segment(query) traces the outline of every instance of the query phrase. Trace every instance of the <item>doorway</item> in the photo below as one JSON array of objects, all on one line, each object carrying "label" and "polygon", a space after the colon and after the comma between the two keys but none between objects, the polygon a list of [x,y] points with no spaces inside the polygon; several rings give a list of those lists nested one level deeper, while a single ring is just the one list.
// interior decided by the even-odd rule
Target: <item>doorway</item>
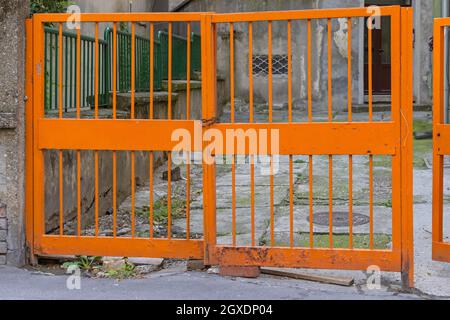
[{"label": "doorway", "polygon": [[[391,91],[391,22],[390,17],[381,17],[380,24],[380,28],[376,28],[372,30],[372,54],[373,58],[372,62],[373,78],[373,95],[390,95]],[[364,27],[364,75],[364,91],[366,95],[368,91],[368,29]],[[377,5],[378,6],[387,6],[394,5],[411,6],[411,0],[372,0],[370,1],[365,1],[365,6]]]}]

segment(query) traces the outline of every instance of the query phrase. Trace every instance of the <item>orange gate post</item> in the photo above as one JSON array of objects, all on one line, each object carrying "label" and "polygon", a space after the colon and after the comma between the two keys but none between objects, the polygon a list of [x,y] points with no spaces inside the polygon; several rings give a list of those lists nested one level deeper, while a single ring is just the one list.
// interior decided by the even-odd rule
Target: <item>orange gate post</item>
[{"label": "orange gate post", "polygon": [[444,209],[443,205],[444,191],[444,157],[450,155],[449,140],[450,142],[450,126],[444,117],[444,106],[443,102],[444,94],[444,68],[443,64],[444,58],[444,30],[450,26],[450,18],[440,18],[434,20],[434,37],[433,41],[434,45],[433,94],[433,201],[432,256],[433,260],[446,262],[450,262],[450,243],[444,240]]}]

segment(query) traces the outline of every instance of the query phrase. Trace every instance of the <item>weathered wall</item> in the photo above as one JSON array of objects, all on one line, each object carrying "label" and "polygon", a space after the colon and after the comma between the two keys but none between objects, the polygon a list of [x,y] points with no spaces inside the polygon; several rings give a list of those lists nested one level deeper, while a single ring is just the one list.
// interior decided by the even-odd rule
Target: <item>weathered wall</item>
[{"label": "weathered wall", "polygon": [[25,263],[24,236],[24,120],[24,61],[25,35],[24,22],[27,15],[29,6],[27,0],[0,0],[0,43],[1,49],[0,78],[0,264],[7,263],[13,265],[19,265]]},{"label": "weathered wall", "polygon": [[[247,12],[258,11],[333,8],[338,7],[342,8],[359,6],[363,3],[358,0],[344,0],[330,1],[308,0],[297,1],[293,0],[251,1],[216,1],[194,0],[180,10],[185,11],[205,11],[221,13],[228,12]],[[327,59],[327,30],[326,21],[316,20],[312,22],[312,90],[314,110],[322,110],[326,109],[327,75],[328,70]],[[332,34],[334,106],[335,110],[344,110],[347,106],[347,25],[346,18],[338,21],[333,21]],[[293,93],[294,106],[297,110],[306,108],[307,92],[307,26],[305,21],[293,21],[292,28]],[[246,23],[238,23],[234,25],[235,51],[235,76],[236,88],[235,95],[238,100],[248,101],[248,32]],[[352,85],[354,101],[357,102],[362,93],[361,83],[362,75],[359,71],[360,65],[359,53],[361,36],[357,27],[362,23],[362,19],[353,19],[352,48]],[[218,26],[218,74],[225,79],[229,79],[229,27],[225,24]],[[273,22],[273,54],[287,55],[287,22]],[[267,22],[263,23],[253,23],[253,55],[267,55]],[[273,94],[274,104],[283,105],[287,103],[287,75],[274,75],[273,80]],[[258,76],[254,75],[254,98],[256,104],[266,104],[268,99],[268,80],[266,76]]]},{"label": "weathered wall", "polygon": [[[416,105],[432,105],[432,53],[429,46],[433,28],[433,2],[429,0],[411,0],[415,13],[414,79],[414,100]],[[322,8],[334,8],[359,7],[368,2],[372,3],[376,1],[352,0],[291,0],[219,1],[191,0],[179,11],[211,11],[220,13],[229,12],[283,10]],[[316,103],[323,108],[325,103],[327,62],[326,26],[325,21],[315,21],[313,25],[313,97]],[[341,20],[333,23],[333,84],[334,92],[346,92],[347,79],[346,75],[347,69],[346,52],[347,28],[345,22]],[[302,26],[303,31],[297,32],[293,24],[294,103],[301,106],[305,106],[305,83],[308,79],[305,75],[305,56],[306,26]],[[362,21],[353,20],[353,62],[353,102],[359,104],[364,103],[364,61],[363,44],[364,34]],[[243,24],[236,24],[235,28],[236,80],[236,97],[246,101],[248,95],[247,60],[245,56],[248,52],[246,33],[247,27]],[[228,27],[220,27],[219,32],[219,73],[229,76],[228,31]],[[274,54],[286,53],[286,24],[274,23],[273,35],[274,39]],[[267,51],[266,25],[256,27],[254,39],[254,53]],[[287,101],[286,84],[286,79],[274,77],[274,103],[282,103]],[[267,100],[267,83],[266,79],[256,78],[255,86],[256,101],[263,102]],[[346,101],[346,93],[334,98],[334,104],[339,109],[345,109]],[[170,0],[169,8],[174,9],[180,4],[180,0]],[[294,73],[301,69],[300,76]]]},{"label": "weathered wall", "polygon": [[[93,0],[77,0],[72,2],[79,6],[82,13],[126,13],[130,12],[130,8],[129,1],[125,0],[91,1]],[[167,11],[167,1],[145,0],[133,0],[131,8],[132,12],[142,12],[163,11]],[[82,34],[94,36],[95,28],[94,24],[83,23],[81,27],[82,29]],[[148,35],[149,27],[147,23],[138,23],[136,29],[136,35]],[[100,34],[102,37],[105,28],[112,25],[109,23],[99,23]],[[124,28],[124,25],[120,26]]]},{"label": "weathered wall", "polygon": [[415,103],[421,105],[432,105],[432,57],[433,53],[430,49],[429,42],[433,35],[433,1],[427,0],[413,0],[415,20],[414,24],[415,32],[414,65],[414,93]]}]

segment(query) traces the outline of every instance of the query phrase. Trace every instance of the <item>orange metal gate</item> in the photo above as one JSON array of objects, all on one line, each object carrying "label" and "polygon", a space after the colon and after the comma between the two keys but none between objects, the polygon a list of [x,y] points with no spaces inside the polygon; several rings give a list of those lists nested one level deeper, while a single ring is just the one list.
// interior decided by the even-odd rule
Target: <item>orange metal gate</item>
[{"label": "orange metal gate", "polygon": [[[113,24],[112,72],[112,109],[106,116],[99,113],[99,72],[94,73],[95,91],[93,113],[89,119],[81,118],[81,91],[86,82],[81,76],[82,51],[80,27],[76,32],[76,46],[69,50],[63,40],[63,25],[72,18],[66,14],[49,14],[35,15],[32,21],[28,21],[28,45],[29,50],[28,73],[33,75],[32,85],[28,89],[33,92],[27,115],[28,161],[33,157],[33,163],[28,163],[28,170],[34,174],[28,176],[28,238],[35,254],[70,254],[124,256],[140,256],[186,258],[203,258],[203,239],[191,239],[189,233],[183,238],[172,237],[171,186],[171,152],[176,144],[170,137],[175,129],[184,129],[193,134],[196,121],[190,119],[190,100],[188,94],[186,106],[186,120],[173,120],[172,84],[171,73],[173,61],[171,41],[168,50],[168,93],[167,110],[164,116],[155,119],[153,83],[154,53],[154,28],[159,23],[166,23],[169,29],[169,41],[173,24],[178,22],[199,23],[203,18],[199,13],[187,14],[80,14],[81,29],[90,22],[95,32],[95,70],[99,71],[99,30],[104,22]],[[147,118],[140,114],[138,118],[135,104],[136,26],[138,22],[149,23],[150,53],[149,71],[150,75],[149,107]],[[75,64],[75,74],[68,77],[76,83],[76,107],[71,113],[64,112],[68,98],[63,96],[63,72],[58,72],[54,78],[57,83],[57,114],[44,111],[44,91],[47,90],[43,72],[48,70],[44,65],[50,62],[45,58],[47,51],[56,48],[59,70],[71,62]],[[157,151],[166,152],[168,157],[167,212],[168,227],[164,238],[153,235],[154,212],[153,171]],[[136,214],[134,207],[136,190],[135,169],[138,157],[149,162],[150,199],[148,215],[149,233],[147,237],[137,236],[135,228]],[[44,173],[44,155],[50,151],[57,152],[58,180],[55,199],[59,199],[59,230],[49,235],[45,223],[47,219],[44,195],[45,184]],[[118,195],[119,153],[127,151],[130,158],[131,218],[131,229],[127,237],[118,235]],[[99,219],[102,214],[99,210],[100,184],[99,174],[107,160],[112,164],[112,213],[111,234],[107,236],[99,235]],[[65,229],[65,209],[67,197],[63,153],[68,151],[74,152],[76,167],[76,215],[76,230],[67,236]],[[119,117],[117,84],[123,74],[118,73],[118,57],[124,54],[125,50],[130,50],[130,67],[131,89],[129,95],[130,109],[127,115]],[[83,170],[93,163],[95,168],[90,172],[94,177],[94,215],[95,229],[92,234],[86,234],[82,220],[84,215],[82,181]],[[44,25],[50,23],[56,25],[59,30],[56,43],[50,48],[44,47]],[[123,23],[131,23],[131,47],[122,46],[118,32]],[[82,163],[82,153],[93,152],[93,161]],[[74,56],[73,60],[64,60],[63,53]],[[110,151],[109,155],[102,157],[100,152]],[[181,53],[190,56],[191,51]],[[83,176],[84,181],[90,177]],[[186,182],[189,188],[189,177]]]},{"label": "orange metal gate", "polygon": [[450,19],[446,18],[435,19],[434,28],[434,66],[433,117],[433,227],[432,232],[433,236],[432,253],[433,260],[446,262],[450,262],[450,243],[444,240],[444,158],[450,154],[448,143],[450,136],[449,126],[448,122],[445,118],[444,93],[444,31],[450,24]]},{"label": "orange metal gate", "polygon": [[[348,118],[342,122],[333,121],[332,51],[328,50],[327,60],[329,64],[327,84],[328,120],[315,121],[313,116],[312,51],[312,22],[322,19],[327,22],[327,45],[332,46],[332,21],[347,21],[348,33],[352,35],[352,21],[374,16],[365,8],[224,14],[197,13],[181,14],[81,14],[81,24],[92,23],[95,31],[95,45],[98,46],[99,23],[113,22],[113,70],[112,113],[109,118],[99,115],[98,100],[98,77],[95,78],[95,89],[93,119],[81,118],[79,98],[72,118],[66,117],[63,111],[62,76],[57,77],[60,93],[57,113],[51,119],[44,109],[43,93],[46,88],[43,75],[45,55],[43,25],[50,22],[59,26],[58,48],[62,47],[62,26],[70,17],[64,14],[35,15],[32,22],[28,20],[28,35],[27,74],[34,76],[27,84],[29,96],[27,119],[27,237],[33,254],[68,254],[194,258],[204,258],[207,264],[349,269],[364,269],[375,264],[383,271],[402,272],[406,282],[413,285],[412,211],[412,98],[412,9],[393,7],[380,7],[380,14],[391,18],[392,109],[390,121],[379,121],[373,118],[372,94],[369,89],[368,121],[354,121],[352,111],[352,52],[352,36],[348,37]],[[171,66],[173,57],[171,42],[173,24],[179,22],[198,23],[201,31],[202,87],[202,109],[203,133],[212,128],[226,137],[226,130],[253,130],[259,134],[263,130],[279,130],[279,148],[277,152],[270,152],[270,208],[269,243],[263,246],[257,245],[254,238],[255,218],[254,182],[255,158],[261,154],[248,145],[241,150],[227,151],[216,149],[213,156],[217,158],[226,155],[232,155],[232,240],[230,244],[217,244],[216,175],[216,164],[203,161],[203,192],[204,230],[202,239],[191,239],[188,231],[184,239],[171,237],[171,153],[176,143],[171,140],[172,131],[183,128],[194,137],[197,123],[189,118],[189,108],[183,121],[173,119]],[[312,185],[313,161],[315,157],[327,155],[332,173],[334,156],[347,156],[349,166],[349,248],[333,247],[333,225],[329,229],[329,246],[320,248],[314,247],[314,224],[310,223],[309,246],[297,246],[294,239],[293,159],[294,155],[306,155],[309,160],[309,219],[313,222],[314,204]],[[169,40],[168,61],[168,111],[165,119],[152,119],[154,94],[150,83],[149,119],[136,119],[135,114],[135,91],[134,74],[135,44],[131,41],[131,85],[129,118],[119,119],[117,115],[117,31],[120,23],[131,22],[132,40],[136,35],[135,22],[149,22],[152,40],[154,26],[161,22],[167,23]],[[153,152],[164,151],[168,156],[167,234],[158,238],[152,235],[153,201],[149,205],[149,237],[138,237],[135,233],[135,211],[131,209],[131,232],[125,238],[117,235],[117,154],[124,151],[129,152],[131,159],[131,203],[135,201],[135,159],[140,151],[148,153],[150,190],[150,198],[153,198]],[[374,247],[373,215],[373,156],[384,155],[392,159],[392,244],[390,249],[378,249]],[[370,165],[370,243],[367,249],[354,248],[352,244],[352,171],[353,157],[361,155],[368,156]],[[287,30],[288,85],[286,89],[288,97],[288,120],[283,122],[274,122],[273,115],[272,58],[274,46],[272,40],[274,23],[285,23]],[[291,39],[295,36],[292,31],[293,20],[306,22],[307,37],[303,40],[308,51],[307,68],[307,121],[301,124],[293,119],[292,78],[293,66]],[[261,123],[252,117],[254,111],[252,56],[253,26],[260,22],[267,23],[268,101],[268,121]],[[289,197],[290,245],[284,247],[276,244],[274,233],[274,159],[277,155],[289,157]],[[236,242],[236,167],[235,160],[237,155],[249,156],[252,194],[252,204],[250,209],[252,237],[250,244],[241,246]],[[235,71],[234,27],[239,24],[248,26],[249,123],[235,121]],[[218,29],[225,25],[229,31],[230,120],[219,123],[217,111],[217,43]],[[60,213],[58,234],[48,234],[45,224],[46,216],[44,193],[44,156],[50,150],[56,152],[59,165],[58,184]],[[111,151],[113,187],[112,236],[98,234],[99,208],[99,152]],[[86,235],[82,229],[82,201],[81,178],[83,171],[80,153],[88,150],[93,153],[95,194],[94,205],[95,233]],[[63,152],[73,151],[76,164],[76,231],[70,235],[64,234],[64,194]],[[77,32],[76,66],[80,66],[80,31]],[[191,151],[205,151],[208,145],[192,143]],[[333,215],[332,181],[330,181],[330,223]],[[149,71],[153,80],[153,52],[151,48]],[[77,97],[81,83],[79,68],[73,78],[78,82]],[[58,49],[59,61],[62,65],[63,49]],[[186,190],[190,188],[188,164]],[[189,230],[189,208],[185,219]],[[371,66],[372,53],[369,49],[368,59]],[[368,46],[371,47],[370,29]],[[373,73],[369,67],[369,80]]]},{"label": "orange metal gate", "polygon": [[[263,130],[276,130],[279,134],[279,151],[267,151],[270,157],[269,208],[269,223],[267,241],[263,246],[255,243],[255,217],[262,214],[262,208],[255,208],[255,165],[255,158],[260,152],[247,147],[240,150],[215,150],[215,156],[231,155],[232,176],[229,191],[232,195],[232,238],[227,244],[217,243],[217,214],[215,197],[208,194],[209,203],[205,208],[207,234],[206,239],[207,252],[206,259],[209,264],[232,265],[294,267],[336,269],[365,269],[374,264],[384,271],[402,271],[405,282],[413,284],[412,218],[412,143],[411,134],[412,112],[412,10],[398,7],[380,7],[381,15],[391,17],[392,100],[391,121],[374,120],[371,86],[372,71],[369,67],[369,86],[368,121],[353,120],[352,107],[352,37],[348,35],[348,117],[342,122],[333,121],[332,49],[327,51],[328,71],[327,85],[328,117],[326,121],[314,119],[312,88],[312,24],[319,20],[326,21],[325,41],[330,49],[332,42],[332,22],[336,19],[344,19],[348,27],[348,33],[352,34],[352,21],[372,15],[365,8],[276,12],[217,14],[212,16],[212,33],[229,29],[229,61],[230,99],[229,121],[214,124],[209,128],[217,130],[225,137],[228,130],[259,133]],[[313,159],[318,156],[328,156],[330,177],[333,169],[333,156],[348,156],[349,170],[349,247],[333,247],[333,181],[329,180],[329,243],[324,247],[316,247],[315,242],[313,174]],[[374,219],[373,158],[377,155],[385,155],[392,158],[392,250],[381,250],[374,247]],[[353,158],[359,155],[369,156],[370,214],[370,243],[368,248],[358,249],[352,244],[352,187],[353,179],[352,170]],[[307,48],[307,95],[306,122],[300,123],[293,118],[293,53],[291,40],[299,35],[293,33],[293,23],[298,20],[305,22],[308,37],[300,39]],[[293,156],[306,155],[309,173],[309,245],[297,245],[295,241],[294,219],[298,212],[294,210]],[[267,32],[267,79],[268,115],[265,121],[254,119],[254,80],[252,65],[253,34],[256,25]],[[276,155],[289,158],[289,240],[285,246],[277,243],[275,227],[274,188],[274,159]],[[273,27],[276,23],[283,26],[287,39],[286,50],[288,59],[286,92],[288,104],[286,120],[275,119],[272,57],[274,48]],[[249,96],[248,121],[235,117],[235,83],[238,75],[242,80],[242,73],[235,73],[235,63],[240,50],[235,50],[235,29],[239,25],[241,30],[248,30],[248,61]],[[236,177],[236,155],[244,155],[250,158],[248,168],[251,184],[251,207],[245,212],[237,212]],[[250,215],[251,239],[238,244],[236,222],[240,215]],[[213,165],[205,169],[206,174],[205,189],[217,190]],[[368,63],[371,67],[371,30],[369,30],[369,48]],[[207,116],[214,119],[215,113],[212,109]],[[279,40],[277,50],[281,49]],[[239,46],[243,42],[241,36]],[[213,102],[207,105],[213,107]]]}]

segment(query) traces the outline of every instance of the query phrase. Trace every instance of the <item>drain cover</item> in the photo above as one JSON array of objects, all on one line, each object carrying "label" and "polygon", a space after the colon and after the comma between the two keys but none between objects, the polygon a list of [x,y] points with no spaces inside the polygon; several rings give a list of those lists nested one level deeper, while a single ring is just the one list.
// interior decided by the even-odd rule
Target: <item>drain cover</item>
[{"label": "drain cover", "polygon": [[[349,216],[348,212],[333,212],[333,226],[340,227],[345,227],[349,225]],[[313,222],[318,225],[325,226],[329,226],[329,212],[318,212],[313,215]],[[358,213],[353,213],[353,225],[358,226],[368,224],[370,221],[369,217]],[[306,220],[309,222],[309,215]]]}]

